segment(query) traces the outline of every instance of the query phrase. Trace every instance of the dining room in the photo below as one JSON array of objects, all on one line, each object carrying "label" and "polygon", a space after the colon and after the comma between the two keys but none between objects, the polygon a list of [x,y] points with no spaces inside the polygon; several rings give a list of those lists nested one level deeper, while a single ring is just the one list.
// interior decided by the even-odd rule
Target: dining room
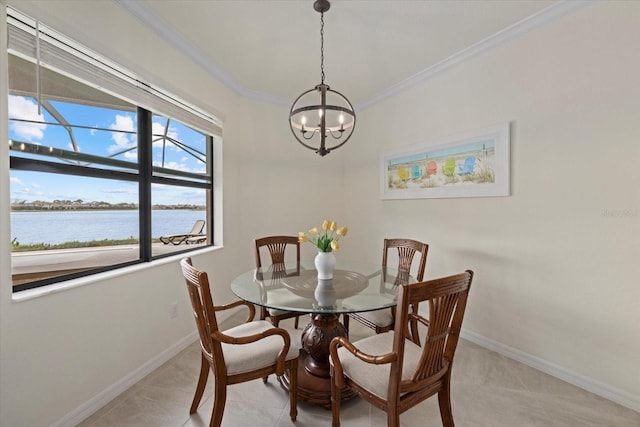
[{"label": "dining room", "polygon": [[[327,14],[326,79],[347,96],[356,96],[357,125],[348,143],[322,157],[298,144],[287,121],[291,100],[319,80],[318,17],[310,2],[264,2],[288,4],[302,20],[299,30],[312,47],[294,57],[268,63],[259,55],[261,72],[277,81],[293,73],[308,83],[272,97],[241,84],[241,75],[216,74],[212,58],[194,56],[197,47],[185,43],[177,28],[158,29],[153,23],[168,23],[173,1],[164,12],[159,2],[107,1],[99,2],[0,0],[0,5],[15,7],[221,118],[224,138],[215,155],[213,240],[189,252],[195,266],[208,272],[215,303],[226,304],[238,299],[231,286],[235,278],[255,268],[254,240],[267,235],[298,235],[330,218],[350,230],[335,253],[338,261],[379,265],[385,238],[410,238],[430,244],[425,281],[469,270],[475,271],[457,352],[452,391],[454,418],[462,426],[602,425],[626,427],[640,424],[640,375],[637,364],[640,347],[638,336],[640,201],[638,168],[640,124],[640,58],[634,52],[640,39],[640,3],[623,1],[547,2],[548,9],[526,20],[449,62],[381,88],[359,87],[357,73],[340,63],[336,44],[349,45],[349,30],[340,29],[344,19],[369,2],[335,2]],[[7,133],[7,21],[0,21],[0,123],[2,128],[0,182],[0,425],[12,426],[130,425],[207,425],[211,414],[211,388],[197,414],[189,417],[189,404],[196,386],[200,350],[190,302],[180,270],[181,254],[21,292],[11,290],[10,173]],[[384,156],[442,145],[498,124],[507,124],[508,146],[505,195],[428,197],[429,186],[390,198]],[[229,391],[228,425],[240,425],[249,408],[238,403],[251,392],[259,396],[258,408],[272,405],[265,425],[289,425],[287,392],[271,377],[266,385],[260,379]],[[356,399],[345,404],[345,425],[386,425],[381,412]],[[400,420],[405,426],[439,423],[438,405],[431,401]],[[331,416],[325,409],[299,402],[299,425],[329,425]],[[393,67],[373,45],[371,55],[376,59],[365,74]],[[162,406],[182,414],[164,424],[156,416]],[[353,337],[364,338],[375,333],[352,320]],[[318,249],[303,243],[300,258],[311,263]],[[302,319],[298,330],[289,318],[282,323],[294,337],[308,322]],[[230,328],[241,319],[235,312],[218,320]],[[304,57],[310,73],[300,73],[295,66]],[[265,19],[285,12],[264,9]],[[487,402],[480,417],[475,401]],[[226,12],[235,2],[217,2]],[[117,406],[127,413],[115,419]]]}]

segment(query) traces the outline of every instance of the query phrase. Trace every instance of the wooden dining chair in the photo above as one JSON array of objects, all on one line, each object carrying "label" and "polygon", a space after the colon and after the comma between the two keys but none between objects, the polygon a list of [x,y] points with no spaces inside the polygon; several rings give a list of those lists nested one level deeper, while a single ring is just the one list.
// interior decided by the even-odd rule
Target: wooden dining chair
[{"label": "wooden dining chair", "polygon": [[[468,270],[460,274],[418,283],[400,286],[394,331],[383,334],[377,334],[352,343],[346,337],[336,337],[330,343],[332,427],[340,427],[340,411],[341,389],[347,387],[355,391],[366,401],[387,412],[387,427],[399,427],[402,413],[437,393],[443,427],[454,427],[451,405],[450,387],[452,367],[473,275],[472,271]],[[423,346],[413,343],[408,327],[412,319],[428,328]],[[423,318],[412,308],[426,302],[429,307],[429,319]]]},{"label": "wooden dining chair", "polygon": [[[388,256],[390,249],[396,248],[398,255],[398,268],[399,274],[396,280],[400,280],[402,273],[406,274],[410,274],[412,266],[416,253],[420,254],[417,265],[416,276],[416,281],[421,282],[423,279],[426,266],[429,245],[416,240],[400,238],[384,239],[383,250],[382,265],[383,269],[387,267]],[[346,329],[349,330],[349,322],[351,318],[372,329],[377,333],[381,333],[389,331],[394,328],[395,308],[364,312],[347,314],[343,315],[343,323]],[[393,285],[396,286],[403,284],[403,281],[399,281]]]},{"label": "wooden dining chair", "polygon": [[[295,422],[297,415],[297,370],[299,350],[296,346],[291,346],[289,334],[283,329],[275,327],[267,321],[253,321],[256,307],[244,301],[237,301],[223,306],[214,306],[207,273],[194,268],[189,257],[180,262],[192,305],[195,319],[200,338],[201,354],[201,367],[197,386],[190,410],[190,415],[196,412],[204,391],[210,370],[213,372],[215,381],[214,390],[214,401],[210,427],[217,427],[221,425],[226,399],[227,386],[260,378],[264,378],[273,373],[280,377],[289,369],[290,419]],[[218,326],[216,312],[234,308],[243,305],[248,306],[249,314],[246,323],[221,331]]]},{"label": "wooden dining chair", "polygon": [[[288,246],[295,249],[296,259],[296,265],[299,270],[300,263],[300,244],[298,240],[298,236],[269,236],[255,239],[255,252],[256,268],[262,268],[261,253],[261,248],[267,248],[271,261],[270,272],[273,278],[277,279],[279,271],[286,275],[285,254]],[[279,321],[290,318],[295,318],[294,323],[294,328],[298,329],[300,312],[294,312],[261,307],[260,312],[260,319],[264,319],[269,318],[273,325],[279,326]]]}]

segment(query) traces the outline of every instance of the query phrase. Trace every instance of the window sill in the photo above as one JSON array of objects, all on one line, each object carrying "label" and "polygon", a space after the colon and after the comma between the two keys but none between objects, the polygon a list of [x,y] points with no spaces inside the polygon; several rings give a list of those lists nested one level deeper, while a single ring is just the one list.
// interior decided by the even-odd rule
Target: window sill
[{"label": "window sill", "polygon": [[193,256],[213,252],[222,249],[222,246],[209,246],[204,248],[192,251],[187,254],[182,253],[155,260],[121,268],[66,281],[14,293],[12,296],[12,302],[21,302],[45,296],[98,282],[108,280],[136,272],[150,269],[158,266],[175,262],[187,256]]}]

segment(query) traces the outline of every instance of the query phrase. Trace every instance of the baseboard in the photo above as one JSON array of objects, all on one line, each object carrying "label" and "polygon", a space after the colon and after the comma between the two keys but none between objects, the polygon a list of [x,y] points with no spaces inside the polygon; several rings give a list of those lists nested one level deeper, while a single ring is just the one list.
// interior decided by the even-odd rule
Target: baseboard
[{"label": "baseboard", "polygon": [[66,415],[61,419],[51,425],[50,427],[71,427],[75,426],[96,412],[122,393],[145,377],[147,375],[175,356],[198,339],[198,332],[193,332],[180,340],[175,344],[124,377],[97,395]]},{"label": "baseboard", "polygon": [[619,404],[635,411],[640,412],[640,397],[572,371],[565,368],[503,344],[476,333],[463,329],[460,336],[465,339],[536,369],[609,400]]}]

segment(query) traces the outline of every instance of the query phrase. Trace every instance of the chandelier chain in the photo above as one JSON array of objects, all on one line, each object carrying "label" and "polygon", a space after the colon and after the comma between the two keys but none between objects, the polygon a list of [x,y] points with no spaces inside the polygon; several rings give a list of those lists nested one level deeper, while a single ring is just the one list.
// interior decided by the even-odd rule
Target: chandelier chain
[{"label": "chandelier chain", "polygon": [[324,84],[325,77],[324,68],[324,12],[321,12],[321,27],[320,31],[321,39],[321,47],[320,51],[321,55],[321,84]]}]

